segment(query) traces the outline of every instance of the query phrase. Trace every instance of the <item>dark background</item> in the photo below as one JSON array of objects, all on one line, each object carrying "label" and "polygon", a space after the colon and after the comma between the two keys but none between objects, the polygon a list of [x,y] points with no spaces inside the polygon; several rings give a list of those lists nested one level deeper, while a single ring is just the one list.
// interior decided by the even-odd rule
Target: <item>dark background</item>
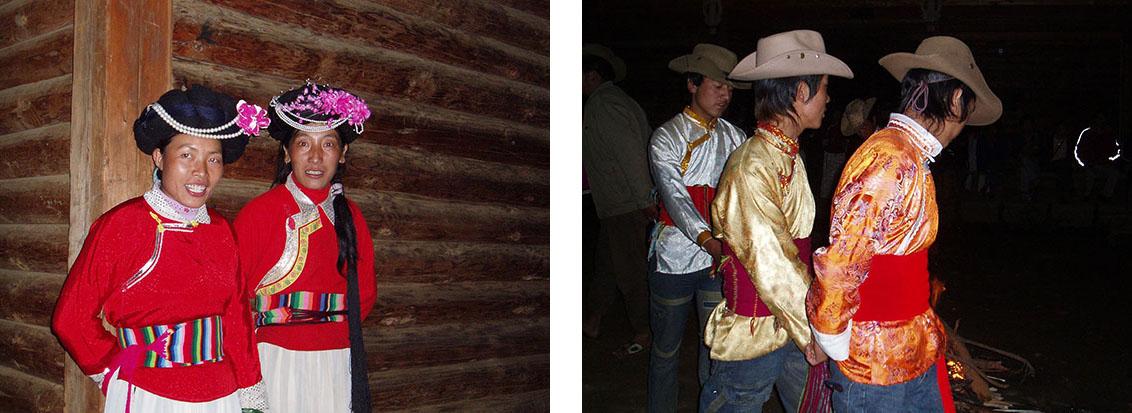
[{"label": "dark background", "polygon": [[[892,52],[913,52],[923,37],[951,35],[967,42],[990,86],[1003,102],[1004,116],[991,127],[968,127],[932,165],[942,226],[931,252],[931,272],[948,286],[936,310],[948,325],[959,325],[958,335],[1017,354],[1033,363],[1037,374],[1003,390],[1008,399],[1047,411],[1132,411],[1128,308],[1132,221],[1128,153],[1115,162],[1116,189],[1111,197],[1084,193],[1085,172],[1070,162],[1050,163],[1052,133],[1061,124],[1074,136],[1102,113],[1127,151],[1126,133],[1132,125],[1132,7],[1121,1],[951,1],[935,10],[930,1],[722,1],[722,18],[714,30],[705,23],[702,1],[625,0],[583,1],[583,43],[604,43],[628,63],[628,77],[618,84],[643,106],[653,127],[667,121],[689,102],[682,76],[667,69],[667,62],[702,42],[723,45],[742,57],[754,51],[758,38],[787,30],[812,29],[824,34],[827,52],[845,61],[857,75],[851,80],[831,78],[829,92],[832,97],[823,126],[835,126],[846,103],[857,97],[878,96],[881,114],[890,111],[898,92],[898,83],[876,61]],[[609,354],[631,337],[620,307],[614,306],[598,340],[583,339],[585,410],[610,411],[643,411],[648,352],[622,359]],[[968,175],[967,148],[973,134],[990,138],[988,155],[979,167],[989,182],[983,192],[965,186]],[[690,325],[682,351],[680,410],[694,410],[696,389],[692,341],[696,338]],[[753,125],[749,92],[737,90],[725,118],[751,133]],[[821,140],[811,133],[801,138],[812,185],[817,185],[822,166]],[[1040,165],[1035,190],[1023,195],[1019,183],[1023,162]],[[813,241],[825,244],[828,209],[820,200]],[[587,218],[587,232],[594,228]]]}]

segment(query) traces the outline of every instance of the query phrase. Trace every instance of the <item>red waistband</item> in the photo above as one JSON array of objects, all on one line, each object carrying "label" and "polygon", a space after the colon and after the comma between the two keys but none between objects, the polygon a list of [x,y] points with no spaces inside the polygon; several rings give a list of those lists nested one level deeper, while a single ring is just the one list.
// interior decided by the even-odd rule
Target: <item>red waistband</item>
[{"label": "red waistband", "polygon": [[[727,242],[723,242],[723,256],[719,269],[718,275],[722,277],[723,290],[728,308],[736,314],[748,317],[762,317],[771,316],[772,313],[763,301],[759,298],[757,290],[747,271]],[[811,259],[810,238],[795,239],[794,242],[799,250],[798,256],[809,268]]]},{"label": "red waistband", "polygon": [[[716,192],[715,188],[704,185],[699,185],[695,186],[687,186],[686,188],[694,205],[695,209],[699,212],[700,216],[710,223],[710,207]],[[672,219],[666,209],[663,202],[660,203],[659,217],[660,221],[666,225],[673,226],[675,225]]]},{"label": "red waistband", "polygon": [[928,309],[930,293],[927,248],[908,255],[873,255],[867,279],[859,286],[860,306],[852,319],[862,321],[891,321],[911,319]]}]

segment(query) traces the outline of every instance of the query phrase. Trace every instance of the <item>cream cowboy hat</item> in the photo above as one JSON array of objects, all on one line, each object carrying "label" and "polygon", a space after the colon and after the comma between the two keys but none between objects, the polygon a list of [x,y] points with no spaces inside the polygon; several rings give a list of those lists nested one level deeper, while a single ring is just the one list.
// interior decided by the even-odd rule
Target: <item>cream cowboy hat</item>
[{"label": "cream cowboy hat", "polygon": [[826,53],[823,39],[820,33],[810,30],[794,30],[765,37],[758,40],[756,52],[750,54],[742,59],[731,72],[731,78],[746,81],[818,74],[832,75],[851,79],[854,75],[849,67],[842,61]]},{"label": "cream cowboy hat", "polygon": [[916,68],[927,69],[943,73],[958,79],[975,92],[976,98],[974,110],[965,123],[974,126],[980,126],[992,124],[1002,115],[1002,103],[990,89],[977,65],[968,46],[958,39],[947,36],[935,36],[923,40],[914,53],[893,53],[881,58],[878,63],[886,68],[897,80],[902,81],[909,70]]},{"label": "cream cowboy hat", "polygon": [[670,61],[668,65],[670,69],[679,73],[685,73],[689,72],[698,73],[717,81],[728,84],[735,88],[744,89],[750,88],[749,84],[737,82],[728,79],[728,73],[731,72],[737,61],[737,56],[728,49],[712,44],[701,43],[694,47],[692,54],[680,56]]},{"label": "cream cowboy hat", "polygon": [[840,127],[842,135],[846,136],[850,136],[856,133],[858,128],[863,124],[866,118],[871,111],[876,101],[874,96],[864,100],[859,99],[855,99],[847,105],[841,119]]},{"label": "cream cowboy hat", "polygon": [[608,47],[598,44],[585,44],[583,47],[583,56],[590,55],[600,58],[608,62],[612,67],[614,71],[614,79],[609,80],[616,82],[623,80],[626,76],[627,70],[625,62],[614,54]]}]

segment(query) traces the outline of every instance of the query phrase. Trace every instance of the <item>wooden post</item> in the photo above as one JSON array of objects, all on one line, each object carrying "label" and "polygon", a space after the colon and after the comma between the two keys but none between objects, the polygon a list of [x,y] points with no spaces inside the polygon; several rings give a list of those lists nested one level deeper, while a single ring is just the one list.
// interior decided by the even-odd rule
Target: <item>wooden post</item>
[{"label": "wooden post", "polygon": [[[172,86],[171,56],[172,24],[170,0],[75,0],[74,60],[71,126],[69,263],[73,263],[93,220],[118,203],[141,194],[149,186],[152,163],[148,157],[136,150],[132,132],[133,122],[146,104],[155,100]],[[65,367],[64,394],[66,412],[101,411],[101,394],[68,357]]]}]

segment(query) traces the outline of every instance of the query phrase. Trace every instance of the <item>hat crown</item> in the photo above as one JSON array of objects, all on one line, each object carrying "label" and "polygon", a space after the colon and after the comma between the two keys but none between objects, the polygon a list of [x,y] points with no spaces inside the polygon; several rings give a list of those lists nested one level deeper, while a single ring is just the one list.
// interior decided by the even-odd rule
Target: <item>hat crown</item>
[{"label": "hat crown", "polygon": [[756,55],[756,64],[760,65],[777,57],[797,50],[815,51],[825,53],[825,49],[824,40],[820,33],[812,30],[796,30],[764,37],[757,42]]},{"label": "hat crown", "polygon": [[734,53],[727,49],[713,44],[702,43],[696,45],[693,50],[692,59],[699,61],[707,61],[721,71],[726,73],[731,71],[737,63],[738,59]]},{"label": "hat crown", "polygon": [[935,36],[923,40],[916,50],[915,54],[920,55],[939,55],[959,63],[972,65],[968,68],[973,68],[974,60],[973,55],[968,46],[958,39],[950,36]]}]

